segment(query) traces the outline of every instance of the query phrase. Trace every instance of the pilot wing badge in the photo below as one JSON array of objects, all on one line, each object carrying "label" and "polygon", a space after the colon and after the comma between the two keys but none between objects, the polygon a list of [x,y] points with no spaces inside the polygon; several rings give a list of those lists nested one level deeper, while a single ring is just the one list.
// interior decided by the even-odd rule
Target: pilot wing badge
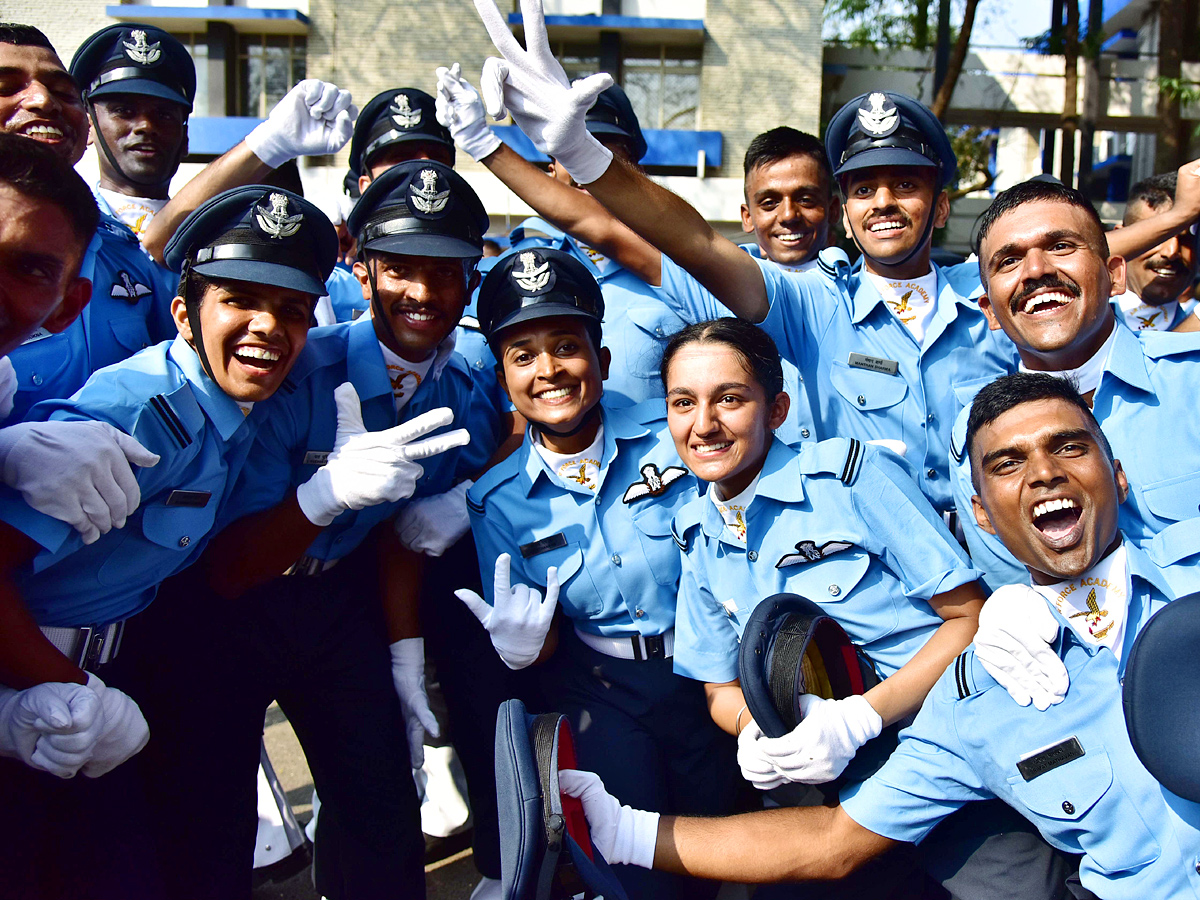
[{"label": "pilot wing badge", "polygon": [[809,564],[854,547],[852,543],[841,541],[829,541],[818,548],[812,540],[802,540],[795,545],[795,553],[784,554],[776,564],[775,568],[779,569],[792,566]]},{"label": "pilot wing badge", "polygon": [[125,270],[121,270],[116,273],[116,279],[111,287],[110,296],[115,299],[121,299],[135,306],[140,300],[153,293],[151,288],[137,281]]},{"label": "pilot wing badge", "polygon": [[634,483],[627,488],[623,497],[623,502],[629,504],[646,497],[657,497],[664,493],[667,488],[677,480],[687,474],[687,470],[676,466],[669,466],[660,473],[656,465],[651,463],[641,467],[642,480]]}]

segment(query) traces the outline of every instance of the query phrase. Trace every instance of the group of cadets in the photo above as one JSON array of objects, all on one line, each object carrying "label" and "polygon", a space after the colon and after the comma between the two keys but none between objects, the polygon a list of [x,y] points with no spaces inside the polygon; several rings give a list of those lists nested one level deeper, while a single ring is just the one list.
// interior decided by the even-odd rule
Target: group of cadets
[{"label": "group of cadets", "polygon": [[[1148,774],[1126,734],[1120,689],[1132,642],[1159,607],[1196,589],[1198,434],[1187,385],[1200,377],[1200,344],[1192,337],[1200,165],[1134,186],[1122,226],[1107,234],[1085,198],[1049,178],[1004,190],[978,223],[977,259],[945,268],[931,261],[933,231],[946,223],[957,162],[942,126],[918,100],[881,90],[854,99],[833,116],[824,141],[783,126],[754,138],[745,157],[744,245],[734,245],[638,167],[648,148],[628,98],[605,74],[571,83],[550,52],[539,2],[523,0],[524,48],[490,0],[476,4],[501,57],[486,61],[477,91],[456,64],[436,70],[434,96],[410,86],[381,92],[358,112],[348,92],[314,78],[298,83],[245,139],[169,197],[186,142],[197,76],[184,46],[152,25],[115,25],[90,36],[67,68],[36,28],[0,24],[0,783],[0,897],[248,898],[264,710],[277,700],[301,740],[319,795],[312,878],[330,900],[425,895],[416,767],[440,727],[426,695],[426,650],[445,694],[448,729],[469,778],[480,898],[502,896],[491,731],[499,703],[513,695],[570,719],[581,771],[562,773],[563,790],[581,798],[594,840],[631,897],[714,897],[721,882],[774,882],[755,895],[1001,898],[1200,896],[1198,812]],[[738,648],[757,604],[781,591],[810,598],[842,626],[878,676],[861,696],[800,696],[801,722],[780,738],[763,733],[738,679]],[[273,178],[288,162],[349,144],[348,213],[338,224]],[[482,164],[538,213],[511,231],[508,251],[485,260],[486,210],[454,166],[458,150]],[[508,115],[551,161],[549,176],[503,143],[488,123]],[[90,190],[73,170],[91,139],[101,178]],[[839,216],[860,257],[853,263],[830,239]]]}]

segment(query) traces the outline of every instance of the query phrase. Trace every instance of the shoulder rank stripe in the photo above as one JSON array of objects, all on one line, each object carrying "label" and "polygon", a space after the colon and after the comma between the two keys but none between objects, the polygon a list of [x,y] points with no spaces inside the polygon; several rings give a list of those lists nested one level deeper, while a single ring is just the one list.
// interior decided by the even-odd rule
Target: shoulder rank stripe
[{"label": "shoulder rank stripe", "polygon": [[150,403],[153,409],[158,415],[171,435],[179,444],[181,449],[185,448],[192,443],[192,438],[183,424],[164,396],[160,394],[151,398]]},{"label": "shoulder rank stripe", "polygon": [[965,699],[972,693],[967,683],[967,653],[965,651],[956,658],[954,666],[956,685],[959,699]]},{"label": "shoulder rank stripe", "polygon": [[466,497],[466,501],[469,509],[478,515],[484,515],[485,511],[484,505],[482,503],[478,503],[472,500],[468,493]]},{"label": "shoulder rank stripe", "polygon": [[844,484],[850,484],[856,477],[862,452],[862,443],[857,439],[851,439],[849,448],[843,469],[840,479]]},{"label": "shoulder rank stripe", "polygon": [[291,394],[295,392],[296,386],[290,377],[288,377],[281,383],[280,388],[287,393]]}]

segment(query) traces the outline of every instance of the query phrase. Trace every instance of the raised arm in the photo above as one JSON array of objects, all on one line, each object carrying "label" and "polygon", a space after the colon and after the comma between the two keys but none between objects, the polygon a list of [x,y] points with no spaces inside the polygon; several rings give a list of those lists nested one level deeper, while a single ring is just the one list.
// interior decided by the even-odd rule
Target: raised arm
[{"label": "raised arm", "polygon": [[586,131],[585,115],[599,93],[613,83],[610,76],[597,74],[572,85],[550,51],[540,0],[521,0],[528,50],[520,47],[492,0],[476,0],[476,6],[503,60],[489,59],[483,68],[482,87],[489,114],[498,119],[509,111],[516,123],[541,151],[551,156],[621,221],[689,272],[736,315],[757,323],[766,317],[768,305],[765,283],[759,265],[731,242],[717,234],[691,205],[652,181],[637,169],[618,160]]},{"label": "raised arm", "polygon": [[1111,255],[1132,259],[1141,255],[1191,226],[1200,218],[1200,159],[1188,163],[1178,169],[1176,192],[1173,205],[1163,212],[1109,232],[1107,238]]}]

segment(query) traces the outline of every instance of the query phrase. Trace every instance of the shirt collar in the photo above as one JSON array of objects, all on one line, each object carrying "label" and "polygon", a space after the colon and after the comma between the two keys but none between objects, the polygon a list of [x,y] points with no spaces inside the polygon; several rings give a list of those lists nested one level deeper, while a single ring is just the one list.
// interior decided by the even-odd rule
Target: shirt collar
[{"label": "shirt collar", "polygon": [[383,396],[392,397],[392,388],[371,316],[365,314],[349,326],[347,357],[347,375],[362,400]]},{"label": "shirt collar", "polygon": [[180,336],[176,336],[168,351],[173,361],[177,364],[192,387],[192,392],[201,408],[217,429],[223,441],[228,440],[247,419],[236,402],[224,392],[203,370],[198,356],[192,346]]},{"label": "shirt collar", "polygon": [[1117,322],[1113,324],[1116,333],[1106,366],[1106,371],[1129,385],[1150,393],[1155,392],[1148,373],[1145,352],[1137,335],[1121,323]]},{"label": "shirt collar", "polygon": [[[947,323],[952,322],[957,316],[957,307],[958,303],[977,308],[973,301],[968,300],[957,293],[946,278],[940,267],[931,262],[931,269],[935,273],[937,286],[936,310],[927,330],[930,334],[934,332],[933,322],[940,319]],[[876,306],[883,303],[883,299],[870,279],[866,277],[860,265],[854,276],[857,282],[852,299],[852,322],[857,325],[862,322]]]},{"label": "shirt collar", "polygon": [[[640,438],[650,434],[650,429],[627,414],[623,408],[608,408],[602,398],[600,410],[601,420],[604,427],[604,437],[599,479],[602,486],[604,478],[604,473],[618,452],[617,442]],[[527,497],[531,493],[539,477],[545,476],[549,481],[551,476],[544,459],[534,446],[533,426],[529,425],[520,451],[524,456],[519,474]]]},{"label": "shirt collar", "polygon": [[[804,500],[803,478],[796,464],[797,453],[779,440],[774,438],[759,476],[755,498],[764,497],[784,503],[795,503]],[[702,508],[698,511],[701,528],[707,537],[723,541],[731,546],[745,549],[743,545],[734,541],[730,536],[718,509],[712,499],[701,494]],[[704,490],[713,491],[713,484],[708,484]]]}]

